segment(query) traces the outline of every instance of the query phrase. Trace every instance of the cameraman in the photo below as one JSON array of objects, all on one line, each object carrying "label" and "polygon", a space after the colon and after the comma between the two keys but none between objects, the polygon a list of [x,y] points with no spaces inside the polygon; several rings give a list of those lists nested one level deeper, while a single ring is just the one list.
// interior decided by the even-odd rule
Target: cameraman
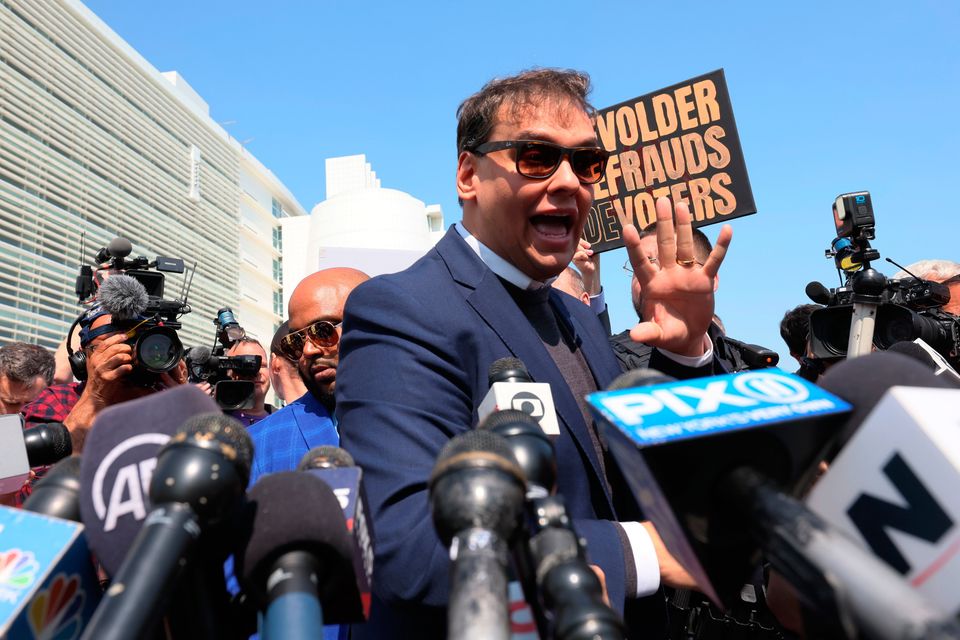
[{"label": "cameraman", "polygon": [[254,403],[251,408],[230,410],[224,413],[235,418],[248,427],[270,414],[274,411],[274,407],[264,402],[270,387],[270,380],[267,356],[265,350],[259,341],[254,338],[245,335],[236,341],[227,352],[228,356],[254,355],[261,357],[261,363],[258,371],[253,377],[238,375],[233,369],[229,373],[230,378],[234,380],[252,380],[254,384]]},{"label": "cameraman", "polygon": [[70,431],[74,455],[82,452],[86,437],[97,415],[106,407],[186,382],[186,367],[182,359],[176,367],[160,376],[151,387],[131,382],[130,375],[133,371],[133,347],[129,344],[125,329],[111,324],[113,317],[98,304],[85,311],[79,322],[81,351],[85,356],[86,380],[76,383],[54,385],[47,388],[30,404],[23,409],[26,428],[49,422],[62,422]]}]

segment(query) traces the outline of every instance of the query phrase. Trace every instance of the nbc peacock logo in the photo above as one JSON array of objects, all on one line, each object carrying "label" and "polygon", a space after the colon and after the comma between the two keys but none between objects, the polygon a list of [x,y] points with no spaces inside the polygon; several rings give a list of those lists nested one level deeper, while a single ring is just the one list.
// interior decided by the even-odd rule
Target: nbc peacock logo
[{"label": "nbc peacock logo", "polygon": [[0,552],[0,601],[15,603],[22,594],[34,584],[39,566],[32,552],[15,548]]},{"label": "nbc peacock logo", "polygon": [[84,594],[80,587],[80,577],[76,574],[71,575],[57,574],[46,589],[40,591],[32,601],[28,610],[27,619],[34,637],[43,640],[75,640],[81,633]]}]

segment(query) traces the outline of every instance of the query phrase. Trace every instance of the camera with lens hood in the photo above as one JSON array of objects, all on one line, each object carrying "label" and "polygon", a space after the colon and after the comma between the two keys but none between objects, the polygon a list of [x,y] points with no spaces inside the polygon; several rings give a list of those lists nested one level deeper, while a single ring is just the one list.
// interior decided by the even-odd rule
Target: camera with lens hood
[{"label": "camera with lens hood", "polygon": [[898,280],[889,280],[870,266],[870,261],[880,259],[879,252],[870,246],[869,241],[875,238],[875,222],[870,194],[864,191],[845,194],[838,197],[833,207],[835,225],[838,233],[826,255],[834,259],[842,283],[839,288],[829,289],[816,282],[808,284],[807,293],[812,300],[826,306],[813,312],[810,317],[810,339],[813,355],[817,358],[829,360],[847,357],[851,332],[860,318],[872,319],[872,346],[882,351],[899,342],[921,339],[941,355],[953,366],[960,364],[960,318],[944,311],[942,307],[950,300],[950,292],[946,285],[922,279],[914,275]]},{"label": "camera with lens hood", "polygon": [[[127,238],[117,237],[95,254],[95,266],[82,265],[76,284],[77,301],[90,306],[74,322],[68,335],[79,325],[86,333],[86,342],[105,333],[125,332],[133,351],[133,371],[127,378],[128,382],[148,387],[156,385],[160,376],[177,366],[183,354],[183,347],[177,333],[181,326],[180,318],[191,310],[186,301],[189,284],[185,283],[179,299],[164,299],[165,273],[185,273],[183,259],[158,256],[152,261],[143,256],[131,258],[132,244]],[[86,379],[86,357],[83,351],[73,351],[69,339],[67,343],[68,358],[75,377],[80,380]],[[89,327],[95,318],[110,313],[110,323],[94,330]]]},{"label": "camera with lens hood", "polygon": [[213,322],[216,328],[213,347],[199,346],[193,347],[186,352],[185,359],[188,367],[189,381],[195,383],[206,382],[212,386],[212,395],[222,409],[227,410],[250,409],[255,403],[255,380],[263,363],[260,355],[244,355],[226,356],[224,352],[246,336],[245,331],[238,322],[232,310],[228,306],[219,310]]}]

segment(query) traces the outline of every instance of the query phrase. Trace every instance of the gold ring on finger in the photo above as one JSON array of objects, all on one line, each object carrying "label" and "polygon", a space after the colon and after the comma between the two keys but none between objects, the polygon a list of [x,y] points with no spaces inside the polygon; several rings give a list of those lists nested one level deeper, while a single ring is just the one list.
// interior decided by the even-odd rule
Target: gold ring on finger
[{"label": "gold ring on finger", "polygon": [[676,261],[678,265],[682,266],[683,267],[688,267],[693,266],[696,262],[697,261],[693,259],[689,259],[683,260],[678,258]]}]

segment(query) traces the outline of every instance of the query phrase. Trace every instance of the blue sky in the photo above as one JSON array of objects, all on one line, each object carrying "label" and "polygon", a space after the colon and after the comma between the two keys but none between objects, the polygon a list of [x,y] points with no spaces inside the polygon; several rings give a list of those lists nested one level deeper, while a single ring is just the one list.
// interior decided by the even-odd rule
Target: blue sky
[{"label": "blue sky", "polygon": [[[456,106],[489,79],[534,66],[573,67],[592,74],[594,105],[606,106],[724,67],[758,213],[732,221],[734,241],[722,269],[716,308],[731,336],[778,350],[785,368],[794,369],[777,330],[783,311],[807,301],[802,290],[811,279],[836,286],[836,271],[822,253],[834,236],[830,205],[839,193],[866,189],[872,193],[877,223],[876,249],[904,265],[926,257],[960,260],[958,205],[960,134],[960,5],[953,0],[902,2],[581,3],[535,2],[434,3],[283,1],[269,3],[170,0],[160,3],[89,0],[86,5],[160,71],[178,70],[209,104],[215,121],[237,121],[226,128],[279,177],[308,210],[324,197],[324,158],[364,152],[385,187],[401,189],[426,202],[442,204],[448,224],[461,218],[454,187]],[[615,331],[634,323],[622,248],[602,256],[602,272]],[[876,268],[891,276],[897,269],[882,261]],[[703,228],[713,240],[718,227]]]}]

